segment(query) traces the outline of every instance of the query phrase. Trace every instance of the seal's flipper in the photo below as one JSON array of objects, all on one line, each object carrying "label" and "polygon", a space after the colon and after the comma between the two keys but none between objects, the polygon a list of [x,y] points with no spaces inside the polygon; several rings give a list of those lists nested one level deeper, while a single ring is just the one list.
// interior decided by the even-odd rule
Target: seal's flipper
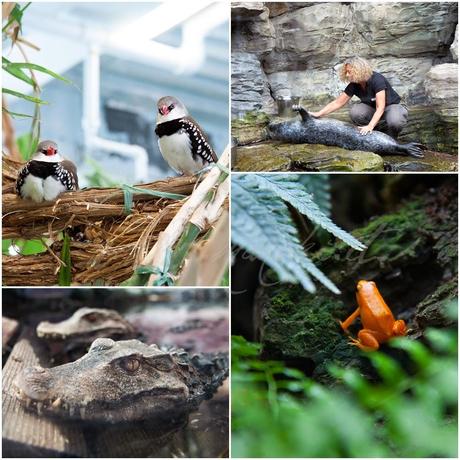
[{"label": "seal's flipper", "polygon": [[397,148],[398,151],[406,155],[411,156],[417,158],[423,158],[424,156],[423,150],[427,150],[425,146],[421,144],[411,142],[413,143],[404,144],[400,144]]},{"label": "seal's flipper", "polygon": [[295,111],[299,112],[303,122],[304,122],[308,121],[312,119],[311,115],[302,107],[299,105],[293,105],[292,108],[293,111]]}]

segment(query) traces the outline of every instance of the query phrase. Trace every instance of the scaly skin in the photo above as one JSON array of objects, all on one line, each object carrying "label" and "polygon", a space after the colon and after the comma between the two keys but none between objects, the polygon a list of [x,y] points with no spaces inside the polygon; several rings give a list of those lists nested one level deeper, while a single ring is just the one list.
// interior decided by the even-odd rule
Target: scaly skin
[{"label": "scaly skin", "polygon": [[306,110],[299,106],[295,106],[292,108],[300,113],[302,120],[293,120],[277,123],[269,123],[268,130],[271,138],[292,143],[298,143],[321,144],[332,146],[336,146],[351,150],[357,150],[374,152],[381,155],[407,155],[419,158],[424,156],[422,150],[425,147],[418,143],[400,144],[387,134],[377,131],[373,131],[365,135],[361,135],[356,126],[337,120],[325,118],[313,118]]},{"label": "scaly skin", "polygon": [[17,397],[22,405],[43,415],[99,423],[110,423],[129,422],[153,419],[194,410],[203,400],[211,398],[228,375],[228,355],[222,353],[210,355],[202,354],[191,356],[181,349],[166,351],[161,350],[155,345],[147,345],[137,340],[115,341],[105,338],[99,338],[94,341],[88,353],[77,361],[52,368],[46,369],[37,366],[24,369],[14,382]]},{"label": "scaly skin", "polygon": [[63,341],[70,343],[91,344],[97,337],[122,338],[135,338],[137,335],[135,328],[116,311],[109,309],[84,307],[79,309],[70,317],[63,321],[55,323],[51,323],[47,321],[41,322],[36,328],[37,336],[45,340],[52,341]]}]

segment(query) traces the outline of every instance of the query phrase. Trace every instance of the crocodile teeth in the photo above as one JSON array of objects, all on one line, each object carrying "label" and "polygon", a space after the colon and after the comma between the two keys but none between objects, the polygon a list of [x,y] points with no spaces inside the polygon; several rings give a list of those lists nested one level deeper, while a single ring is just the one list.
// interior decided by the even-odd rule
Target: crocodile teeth
[{"label": "crocodile teeth", "polygon": [[39,402],[37,402],[36,405],[38,415],[42,415],[43,403]]},{"label": "crocodile teeth", "polygon": [[62,403],[62,399],[59,397],[51,404],[53,408],[58,408],[60,407]]},{"label": "crocodile teeth", "polygon": [[80,415],[81,419],[85,419],[86,409],[86,407],[80,407],[79,412],[80,410]]}]

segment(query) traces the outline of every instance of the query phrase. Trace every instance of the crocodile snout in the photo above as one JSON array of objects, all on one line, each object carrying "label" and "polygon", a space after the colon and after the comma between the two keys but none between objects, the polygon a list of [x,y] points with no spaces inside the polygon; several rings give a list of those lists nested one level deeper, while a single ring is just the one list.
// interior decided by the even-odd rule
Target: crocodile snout
[{"label": "crocodile snout", "polygon": [[18,397],[21,399],[29,399],[37,401],[47,400],[50,387],[51,387],[51,379],[49,370],[39,366],[25,368],[17,377],[14,382]]}]

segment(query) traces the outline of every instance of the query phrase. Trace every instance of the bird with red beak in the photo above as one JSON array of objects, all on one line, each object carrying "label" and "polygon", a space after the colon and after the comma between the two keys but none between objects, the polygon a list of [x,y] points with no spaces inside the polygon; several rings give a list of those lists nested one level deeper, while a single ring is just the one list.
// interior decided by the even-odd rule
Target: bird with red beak
[{"label": "bird with red beak", "polygon": [[38,203],[45,201],[53,201],[64,191],[78,189],[78,179],[75,165],[71,162],[65,159],[59,154],[57,144],[49,140],[39,142],[37,150],[30,161],[23,166],[18,175],[16,183],[16,192],[22,199],[29,199]]},{"label": "bird with red beak", "polygon": [[158,137],[158,143],[161,154],[171,168],[180,173],[186,175],[192,175],[217,161],[217,157],[204,132],[196,121],[190,117],[184,104],[178,99],[172,96],[165,96],[160,99],[157,104],[157,121],[155,131]]}]

